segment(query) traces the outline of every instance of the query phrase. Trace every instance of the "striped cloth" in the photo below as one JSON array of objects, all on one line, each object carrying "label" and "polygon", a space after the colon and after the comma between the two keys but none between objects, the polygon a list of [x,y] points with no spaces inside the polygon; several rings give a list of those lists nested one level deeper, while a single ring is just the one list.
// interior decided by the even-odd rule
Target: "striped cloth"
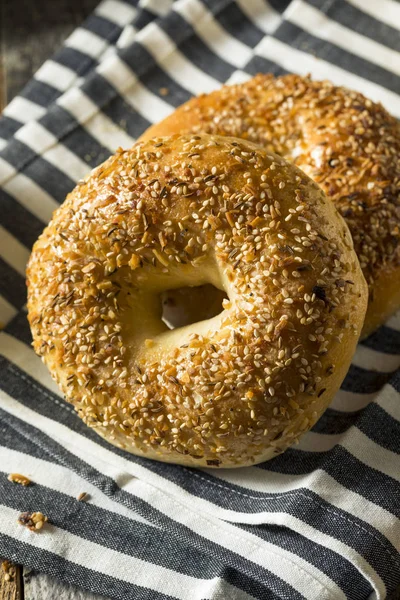
[{"label": "striped cloth", "polygon": [[[78,180],[119,146],[129,147],[141,132],[194,94],[211,91],[224,82],[239,82],[258,72],[284,73],[291,71],[344,84],[382,102],[394,114],[400,117],[400,4],[393,0],[198,0],[105,0],[6,109],[0,123],[0,319],[4,328],[0,336],[0,555],[110,598],[152,600],[345,599],[383,599],[400,585],[400,316],[395,316],[359,346],[345,382],[327,412],[299,445],[268,463],[240,470],[195,470],[134,457],[108,445],[84,426],[70,406],[64,402],[41,362],[32,352],[26,315],[24,271],[30,248],[55,209]],[[38,535],[15,523],[20,511],[42,511],[50,522]],[[22,472],[35,482],[27,488],[8,482],[9,472]],[[81,491],[89,494],[87,502],[76,501]]]}]

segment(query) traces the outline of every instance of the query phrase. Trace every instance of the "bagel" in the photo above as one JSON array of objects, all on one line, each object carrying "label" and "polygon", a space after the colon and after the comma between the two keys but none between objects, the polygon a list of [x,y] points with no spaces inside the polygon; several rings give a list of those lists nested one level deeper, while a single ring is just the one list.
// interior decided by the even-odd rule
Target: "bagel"
[{"label": "bagel", "polygon": [[[67,198],[33,248],[28,267],[28,308],[35,349],[85,423],[107,440],[132,453],[159,460],[193,466],[243,466],[261,462],[284,450],[316,422],[343,380],[360,333],[367,304],[366,287],[347,226],[320,188],[295,166],[249,142],[228,137],[192,135],[158,138],[118,152],[81,182]],[[162,320],[160,296],[168,289],[212,284],[228,296],[218,316],[169,331]]]},{"label": "bagel", "polygon": [[275,78],[271,75],[259,75],[240,85],[225,86],[215,92],[195,98],[180,107],[162,122],[150,128],[142,138],[200,131],[212,134],[234,136],[255,142],[293,162],[317,182],[334,203],[348,224],[363,272],[369,286],[369,304],[361,337],[366,337],[400,307],[400,124],[379,104],[374,103],[357,92],[335,86],[327,81],[312,81],[306,77],[290,75]]}]

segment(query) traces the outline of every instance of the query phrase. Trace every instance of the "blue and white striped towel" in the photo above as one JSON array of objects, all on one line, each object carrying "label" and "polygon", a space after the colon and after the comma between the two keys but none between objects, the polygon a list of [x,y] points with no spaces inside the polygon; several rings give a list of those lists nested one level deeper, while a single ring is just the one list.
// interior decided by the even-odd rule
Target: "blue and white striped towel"
[{"label": "blue and white striped towel", "polygon": [[[230,471],[195,470],[134,457],[112,447],[87,429],[61,397],[45,368],[32,351],[26,317],[24,271],[30,248],[55,209],[79,179],[121,145],[128,148],[149,124],[159,120],[192,95],[213,90],[223,83],[241,81],[258,72],[311,74],[359,90],[382,103],[395,115],[400,117],[400,4],[393,0],[190,0],[105,0],[5,110],[0,125],[0,317],[5,327],[0,335],[0,555],[114,599],[248,600],[256,599],[385,599],[400,583],[400,316],[395,317],[359,346],[348,376],[328,411],[298,446],[262,466]],[[40,509],[52,523],[37,535],[16,524],[19,512]],[[26,488],[7,482],[8,472],[22,472],[36,483]],[[79,492],[91,494],[89,502],[77,502]]]}]

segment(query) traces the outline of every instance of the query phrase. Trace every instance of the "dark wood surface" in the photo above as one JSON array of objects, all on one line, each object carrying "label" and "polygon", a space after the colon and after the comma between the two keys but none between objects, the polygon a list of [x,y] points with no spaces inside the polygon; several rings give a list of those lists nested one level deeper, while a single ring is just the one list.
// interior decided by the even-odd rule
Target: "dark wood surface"
[{"label": "dark wood surface", "polygon": [[1,53],[0,76],[0,106],[1,110],[19,92],[46,59],[54,53],[60,46],[65,38],[71,33],[98,4],[100,0],[0,0],[0,45]]},{"label": "dark wood surface", "polygon": [[[42,63],[58,49],[64,40],[98,4],[98,0],[0,0],[0,111],[4,108],[29,80]],[[0,600],[102,600],[98,597],[62,583],[47,576],[19,566],[12,566],[8,572],[9,577],[4,570],[0,567]],[[390,600],[400,600],[400,591],[392,596]]]}]

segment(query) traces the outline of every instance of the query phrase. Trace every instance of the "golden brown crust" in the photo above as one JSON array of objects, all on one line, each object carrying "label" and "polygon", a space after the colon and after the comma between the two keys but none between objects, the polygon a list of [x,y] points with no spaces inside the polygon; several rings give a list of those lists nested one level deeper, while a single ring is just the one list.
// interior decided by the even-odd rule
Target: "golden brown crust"
[{"label": "golden brown crust", "polygon": [[367,99],[361,94],[332,84],[328,81],[318,82],[294,74],[276,78],[271,75],[258,75],[249,81],[235,86],[226,86],[215,92],[192,99],[159,124],[150,128],[141,138],[199,131],[214,134],[235,136],[252,141],[292,161],[316,181],[333,201],[349,226],[364,275],[369,285],[370,299],[363,331],[363,337],[378,326],[400,306],[400,172],[400,125],[382,106]]},{"label": "golden brown crust", "polygon": [[[251,143],[231,138],[202,135],[156,139],[118,153],[99,167],[69,195],[33,249],[28,268],[29,314],[35,349],[85,422],[108,440],[129,451],[152,458],[194,466],[241,466],[265,460],[284,450],[316,421],[338,388],[346,372],[362,326],[367,300],[366,287],[346,224],[315,183],[291,164]],[[225,290],[229,298],[218,317],[169,332],[160,319],[160,294],[167,289],[208,283]]]}]

